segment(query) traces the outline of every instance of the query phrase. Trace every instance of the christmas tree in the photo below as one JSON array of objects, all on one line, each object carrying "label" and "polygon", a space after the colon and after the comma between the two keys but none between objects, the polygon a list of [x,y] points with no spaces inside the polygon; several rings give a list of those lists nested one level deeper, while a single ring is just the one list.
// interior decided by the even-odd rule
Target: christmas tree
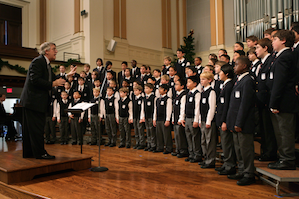
[{"label": "christmas tree", "polygon": [[[184,37],[184,41],[185,45],[180,45],[180,48],[185,52],[185,56],[184,56],[186,60],[190,62],[192,65],[194,62],[194,54],[195,56],[194,49],[195,51],[194,46],[194,39],[193,37],[194,31],[195,30],[191,29],[188,35],[188,37]],[[175,58],[174,63],[177,62],[177,58],[175,53]]]}]

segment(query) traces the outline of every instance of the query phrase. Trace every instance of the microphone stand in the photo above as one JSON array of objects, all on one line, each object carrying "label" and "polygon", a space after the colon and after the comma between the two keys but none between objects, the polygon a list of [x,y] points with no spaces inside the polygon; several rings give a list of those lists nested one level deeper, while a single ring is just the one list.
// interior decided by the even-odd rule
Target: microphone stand
[{"label": "microphone stand", "polygon": [[[106,167],[101,167],[100,164],[100,154],[101,148],[100,150],[101,142],[101,130],[99,130],[99,154],[98,152],[99,156],[99,166],[97,167],[91,168],[91,171],[96,172],[101,172],[106,171],[109,169]],[[104,70],[105,72],[105,76],[101,87],[100,94],[100,99],[101,101],[102,93],[103,89],[106,82],[106,77],[107,65],[106,65]],[[100,104],[99,106],[99,112],[100,110]]]}]

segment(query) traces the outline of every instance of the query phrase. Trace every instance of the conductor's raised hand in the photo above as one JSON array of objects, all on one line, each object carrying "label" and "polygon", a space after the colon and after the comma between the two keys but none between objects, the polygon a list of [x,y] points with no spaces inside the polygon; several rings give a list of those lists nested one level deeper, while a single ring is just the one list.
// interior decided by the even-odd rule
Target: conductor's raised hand
[{"label": "conductor's raised hand", "polygon": [[67,76],[73,76],[76,72],[77,66],[73,67],[69,73],[67,73]]},{"label": "conductor's raised hand", "polygon": [[53,80],[52,87],[60,86],[63,86],[65,83],[67,81],[61,78],[58,78],[60,79],[56,79],[54,82]]}]

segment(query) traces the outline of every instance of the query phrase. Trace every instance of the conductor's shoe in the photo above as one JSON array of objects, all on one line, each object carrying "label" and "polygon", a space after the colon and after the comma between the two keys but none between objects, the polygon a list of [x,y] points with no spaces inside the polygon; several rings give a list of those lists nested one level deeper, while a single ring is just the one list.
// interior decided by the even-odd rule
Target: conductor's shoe
[{"label": "conductor's shoe", "polygon": [[77,142],[72,142],[72,145],[77,145]]},{"label": "conductor's shoe", "polygon": [[43,155],[40,155],[42,156],[35,158],[38,159],[55,159],[55,156],[52,156],[47,153]]},{"label": "conductor's shoe", "polygon": [[251,184],[255,183],[255,178],[253,177],[247,178],[249,177],[243,177],[243,178],[238,181],[237,180],[237,185],[243,186],[247,185],[251,185]]},{"label": "conductor's shoe", "polygon": [[119,145],[118,149],[119,148],[124,148],[126,146],[124,145]]},{"label": "conductor's shoe", "polygon": [[237,180],[243,179],[242,178],[245,176],[243,174],[238,173],[236,174],[226,176],[230,179]]}]

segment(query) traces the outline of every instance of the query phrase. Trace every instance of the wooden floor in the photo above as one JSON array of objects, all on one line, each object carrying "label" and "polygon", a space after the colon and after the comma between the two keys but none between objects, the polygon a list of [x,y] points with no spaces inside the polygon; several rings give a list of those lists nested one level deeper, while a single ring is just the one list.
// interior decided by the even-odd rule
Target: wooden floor
[{"label": "wooden floor", "polygon": [[[236,180],[230,180],[225,176],[219,176],[214,169],[201,169],[199,165],[195,163],[192,164],[172,156],[138,150],[113,147],[113,148],[101,146],[101,166],[109,167],[109,171],[98,173],[93,172],[89,169],[80,171],[73,171],[54,174],[40,177],[28,182],[18,183],[11,185],[5,185],[6,189],[14,189],[26,193],[32,193],[33,197],[57,198],[61,199],[66,198],[78,199],[85,198],[188,198],[266,198],[277,198],[275,195],[275,189],[269,185],[265,184],[258,180],[255,184],[243,187],[236,185]],[[46,145],[46,149],[50,151],[56,151],[54,155],[65,154],[69,152],[76,152],[80,153],[80,146],[54,144],[56,145]],[[93,146],[83,145],[83,154],[93,156],[92,167],[98,166],[98,146]],[[0,137],[0,156],[8,150],[21,150],[21,142],[4,142]],[[1,186],[0,197],[4,194]]]}]

